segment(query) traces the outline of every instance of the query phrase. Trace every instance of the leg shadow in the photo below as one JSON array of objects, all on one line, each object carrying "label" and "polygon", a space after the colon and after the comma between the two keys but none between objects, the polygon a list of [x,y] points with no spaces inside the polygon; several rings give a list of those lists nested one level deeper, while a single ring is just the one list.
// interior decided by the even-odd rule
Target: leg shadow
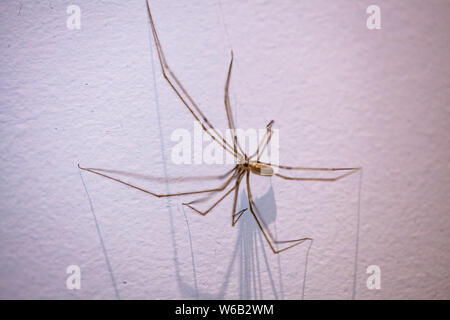
[{"label": "leg shadow", "polygon": [[[282,273],[280,255],[277,255],[276,261],[272,258],[273,252],[268,248],[266,240],[263,237],[252,215],[247,212],[241,217],[236,226],[238,234],[231,257],[223,277],[220,281],[221,285],[214,293],[209,290],[207,292],[198,288],[194,253],[194,249],[191,239],[191,234],[187,217],[184,207],[180,205],[180,209],[185,217],[187,229],[190,241],[190,248],[191,252],[193,277],[192,281],[185,280],[180,276],[179,269],[179,262],[176,253],[174,258],[176,266],[177,279],[180,290],[184,296],[188,298],[203,299],[222,299],[229,298],[250,300],[253,299],[284,299]],[[273,189],[271,185],[269,189],[263,196],[255,199],[256,206],[264,208],[263,217],[268,225],[275,223],[277,211]],[[239,287],[236,297],[226,297],[233,272],[236,268],[238,269]],[[248,198],[246,193],[242,191],[239,196],[239,200],[238,211],[248,207]],[[304,297],[305,286],[307,274],[306,270],[309,253],[312,243],[310,243],[306,256],[302,295]],[[174,247],[176,248],[175,235],[173,232]],[[276,273],[274,269],[279,269]]]},{"label": "leg shadow", "polygon": [[93,216],[96,228],[97,233],[99,237],[100,242],[107,267],[111,278],[112,284],[115,294],[117,300],[120,300],[120,295],[117,286],[115,278],[109,258],[108,254],[103,238],[97,218],[94,209],[93,205],[92,200],[88,191],[81,172],[79,169],[79,172],[82,184],[85,190],[88,200],[90,208],[90,210]]}]

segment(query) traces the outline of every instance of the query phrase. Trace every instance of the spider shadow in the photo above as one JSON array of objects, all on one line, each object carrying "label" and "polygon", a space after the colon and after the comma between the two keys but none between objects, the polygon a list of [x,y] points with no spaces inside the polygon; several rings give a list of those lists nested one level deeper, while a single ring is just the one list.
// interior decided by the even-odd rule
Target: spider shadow
[{"label": "spider shadow", "polygon": [[[190,211],[181,206],[180,210],[184,215],[188,233],[191,253],[193,274],[192,281],[184,280],[180,273],[178,257],[175,239],[175,230],[172,228],[172,233],[174,248],[174,258],[176,273],[179,289],[183,297],[190,299],[227,299],[226,295],[229,288],[234,269],[239,268],[239,296],[234,298],[249,300],[254,299],[284,299],[284,289],[280,256],[276,255],[276,262],[274,263],[273,254],[250,212],[245,212],[236,225],[238,234],[231,257],[221,280],[217,279],[221,284],[214,294],[209,288],[207,291],[198,289],[194,249],[187,215]],[[256,206],[265,209],[261,213],[269,227],[272,223],[276,232],[275,224],[277,209],[273,189],[271,185],[267,192],[262,196],[255,199]],[[243,190],[239,196],[238,211],[248,207],[248,196]],[[306,279],[306,268],[310,246],[305,256],[305,271],[303,287],[303,292]],[[263,288],[263,283],[267,284]]]},{"label": "spider shadow", "polygon": [[[238,224],[238,237],[235,245],[240,248],[240,259],[239,263],[240,277],[240,284],[239,299],[262,299],[267,296],[268,292],[263,292],[262,285],[263,270],[269,279],[272,298],[277,299],[283,296],[283,285],[281,275],[281,266],[279,256],[277,256],[278,268],[279,273],[278,276],[279,281],[277,286],[275,273],[269,262],[268,256],[273,254],[268,248],[267,244],[260,231],[257,224],[248,210],[241,218]],[[255,198],[255,203],[258,208],[263,208],[262,212],[264,219],[269,226],[275,222],[277,211],[273,189],[271,185],[269,189],[263,196]],[[240,197],[241,201],[238,210],[248,208],[248,197],[245,192],[241,192]]]}]

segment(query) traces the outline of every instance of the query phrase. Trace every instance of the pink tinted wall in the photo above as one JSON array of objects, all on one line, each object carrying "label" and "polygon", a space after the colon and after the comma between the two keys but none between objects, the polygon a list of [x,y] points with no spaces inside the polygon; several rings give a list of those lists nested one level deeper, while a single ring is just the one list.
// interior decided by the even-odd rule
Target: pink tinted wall
[{"label": "pink tinted wall", "polygon": [[[278,178],[251,180],[256,200],[273,233],[282,240],[308,236],[315,240],[274,256],[250,216],[246,214],[235,228],[230,227],[232,199],[227,199],[204,218],[181,206],[181,199],[159,199],[78,169],[78,165],[127,171],[126,180],[159,193],[215,187],[214,182],[190,181],[156,184],[144,176],[178,177],[222,173],[229,168],[219,165],[175,165],[171,159],[173,131],[182,128],[193,133],[193,120],[161,76],[144,1],[80,1],[81,29],[70,30],[66,26],[68,1],[3,1],[0,5],[1,36],[0,127],[1,168],[0,201],[0,298],[48,298],[57,299],[134,298],[167,299],[182,298],[373,299],[450,299],[449,162],[450,72],[449,57],[450,4],[446,1],[255,1],[150,1],[153,14],[169,64],[211,121],[223,130],[227,124],[223,104],[223,88],[232,48],[235,56],[231,93],[232,106],[240,128],[263,128],[273,118],[280,135],[280,161],[287,165],[335,167],[362,166],[363,171],[334,183],[286,181]],[[381,30],[368,30],[366,8],[373,3],[381,8]],[[81,271],[81,290],[67,290],[67,266],[78,265]],[[368,290],[366,269],[373,264],[381,269],[381,290]],[[248,206],[242,189],[237,207]]]}]

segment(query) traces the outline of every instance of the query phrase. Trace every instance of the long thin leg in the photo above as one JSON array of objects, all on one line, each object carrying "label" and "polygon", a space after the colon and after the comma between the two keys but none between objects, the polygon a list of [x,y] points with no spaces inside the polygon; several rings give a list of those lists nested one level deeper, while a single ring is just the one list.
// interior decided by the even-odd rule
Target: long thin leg
[{"label": "long thin leg", "polygon": [[226,111],[229,129],[231,130],[231,136],[232,136],[234,152],[237,153],[237,146],[242,154],[245,155],[245,153],[241,147],[239,142],[235,133],[235,126],[234,119],[232,113],[230,101],[229,96],[229,89],[232,71],[233,61],[233,51],[231,51],[231,59],[228,71],[227,78],[225,86],[224,103]]},{"label": "long thin leg", "polygon": [[[199,203],[204,202],[209,199],[213,196],[214,196],[214,193],[208,193],[208,194],[201,198],[199,198],[189,202],[191,205],[195,203],[195,204]],[[238,179],[241,174],[239,170],[235,171],[232,178]]]},{"label": "long thin leg", "polygon": [[236,187],[235,185],[233,188],[232,188],[228,191],[217,201],[209,208],[205,211],[201,211],[195,208],[189,203],[183,203],[183,205],[185,205],[201,215],[204,216],[210,212],[213,209],[230,194]]},{"label": "long thin leg", "polygon": [[[347,173],[331,178],[325,178],[303,177],[291,177],[283,175],[276,173],[275,175],[286,180],[308,181],[325,181],[332,182],[337,181],[354,173],[360,170],[362,168],[307,168],[309,169],[304,168],[303,169],[303,170],[316,171],[348,171]],[[298,168],[294,170],[302,170],[302,169]]]},{"label": "long thin leg", "polygon": [[272,137],[273,132],[271,128],[274,122],[274,120],[271,120],[267,126],[266,135],[268,131],[268,136],[264,144],[261,149],[261,151],[257,150],[258,151],[257,160],[258,161],[259,161],[261,156],[263,153],[265,149],[269,143]]},{"label": "long thin leg", "polygon": [[[253,201],[253,199],[250,188],[250,184],[249,180],[250,172],[247,172],[246,180],[247,186],[247,194],[248,192],[250,210],[256,222],[267,242],[272,250],[274,254],[277,254],[284,251],[296,246],[308,240],[313,240],[310,238],[305,238],[289,240],[276,240],[270,231],[259,212],[256,206]],[[272,243],[277,244],[294,243],[282,249],[275,249]]]},{"label": "long thin leg", "polygon": [[[262,154],[264,150],[270,141],[272,136],[273,130],[272,132],[271,128],[274,122],[274,120],[272,120],[267,124],[266,129],[266,131],[259,144],[255,153],[250,156],[249,159],[251,159],[255,156],[257,156],[257,161],[259,161],[260,157]],[[266,138],[267,136],[267,140]]]},{"label": "long thin leg", "polygon": [[[220,134],[212,125],[201,111],[196,103],[181,84],[169,67],[166,61],[158,35],[154,24],[149,5],[148,0],[146,1],[150,23],[157,50],[162,72],[164,77],[182,102],[201,125],[203,130],[215,141],[221,145],[226,151],[232,153],[235,157],[239,157],[239,154],[234,152],[233,148]],[[205,127],[204,122],[214,133],[214,135]],[[201,117],[203,121],[199,121]]]},{"label": "long thin leg", "polygon": [[275,173],[275,175],[281,178],[288,180],[311,181],[327,181],[331,182],[339,180],[352,174],[362,169],[361,167],[347,168],[337,168],[303,167],[296,167],[281,165],[273,164],[265,162],[260,161],[256,161],[256,163],[267,165],[275,167],[286,170],[309,171],[327,172],[350,171],[346,173],[336,177],[330,178],[326,178],[304,177],[291,177],[284,175]]},{"label": "long thin leg", "polygon": [[234,227],[239,220],[242,215],[246,212],[248,208],[245,208],[239,211],[240,212],[233,213],[232,220],[232,227]]},{"label": "long thin leg", "polygon": [[237,178],[236,185],[235,193],[234,197],[232,209],[232,227],[234,227],[240,218],[247,210],[247,208],[243,209],[238,212],[236,212],[237,201],[238,199],[238,195],[240,183],[245,173],[243,173]]},{"label": "long thin leg", "polygon": [[[112,180],[118,182],[127,186],[138,190],[159,198],[163,197],[178,196],[205,193],[212,192],[216,192],[224,190],[228,185],[235,177],[236,176],[235,174],[230,178],[226,181],[224,185],[218,188],[202,190],[198,191],[186,192],[175,193],[169,194],[157,194],[139,187],[133,185],[116,178],[107,175],[93,170],[89,168],[84,168],[82,167],[78,164],[79,169],[93,173]],[[236,170],[237,166],[236,168],[233,170]]]},{"label": "long thin leg", "polygon": [[235,171],[236,166],[225,173],[220,175],[210,176],[192,176],[182,177],[182,181],[180,181],[181,177],[159,177],[123,171],[121,170],[108,169],[98,168],[86,168],[88,169],[105,173],[115,174],[138,178],[142,179],[161,183],[170,182],[180,182],[192,181],[215,180],[221,180],[225,178]]},{"label": "long thin leg", "polygon": [[257,161],[257,163],[268,165],[276,167],[283,169],[290,170],[310,171],[344,171],[353,170],[357,171],[362,169],[361,167],[347,168],[333,168],[313,167],[295,167],[283,165],[273,164],[260,161]]}]

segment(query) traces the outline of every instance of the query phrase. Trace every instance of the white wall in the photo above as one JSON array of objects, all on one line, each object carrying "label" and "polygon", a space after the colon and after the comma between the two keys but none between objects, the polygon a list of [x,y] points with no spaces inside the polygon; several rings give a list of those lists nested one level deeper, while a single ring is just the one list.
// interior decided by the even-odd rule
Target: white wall
[{"label": "white wall", "polygon": [[[150,30],[144,1],[131,1],[2,1],[0,5],[1,42],[0,121],[0,298],[98,299],[103,298],[224,298],[335,299],[450,298],[449,144],[450,65],[448,32],[450,7],[448,1],[222,1],[221,8],[218,1],[151,1],[152,10],[169,63],[212,122],[223,129],[226,123],[223,107],[223,87],[232,47],[235,57],[231,97],[240,128],[263,128],[271,118],[280,132],[281,162],[292,165],[338,167],[363,166],[363,176],[355,174],[335,183],[288,182],[277,178],[257,180],[253,185],[257,202],[280,239],[309,236],[315,240],[276,256],[271,253],[250,216],[246,214],[235,228],[230,228],[231,199],[227,199],[206,218],[181,207],[181,200],[158,199],[86,172],[79,172],[77,164],[140,173],[140,179],[128,175],[127,179],[157,192],[199,189],[206,187],[205,181],[159,184],[141,178],[145,175],[172,177],[217,174],[226,170],[223,166],[175,165],[171,162],[171,133],[180,127],[193,131],[193,119],[162,79]],[[366,7],[374,3],[381,7],[382,29],[371,31],[366,28]],[[66,267],[72,264],[81,266],[82,290],[66,289]],[[381,290],[366,289],[366,267],[377,264],[381,269]],[[68,30],[66,7],[72,3],[81,7],[81,30]],[[240,207],[246,206],[245,194],[241,192]],[[358,212],[359,191],[362,203]]]}]

